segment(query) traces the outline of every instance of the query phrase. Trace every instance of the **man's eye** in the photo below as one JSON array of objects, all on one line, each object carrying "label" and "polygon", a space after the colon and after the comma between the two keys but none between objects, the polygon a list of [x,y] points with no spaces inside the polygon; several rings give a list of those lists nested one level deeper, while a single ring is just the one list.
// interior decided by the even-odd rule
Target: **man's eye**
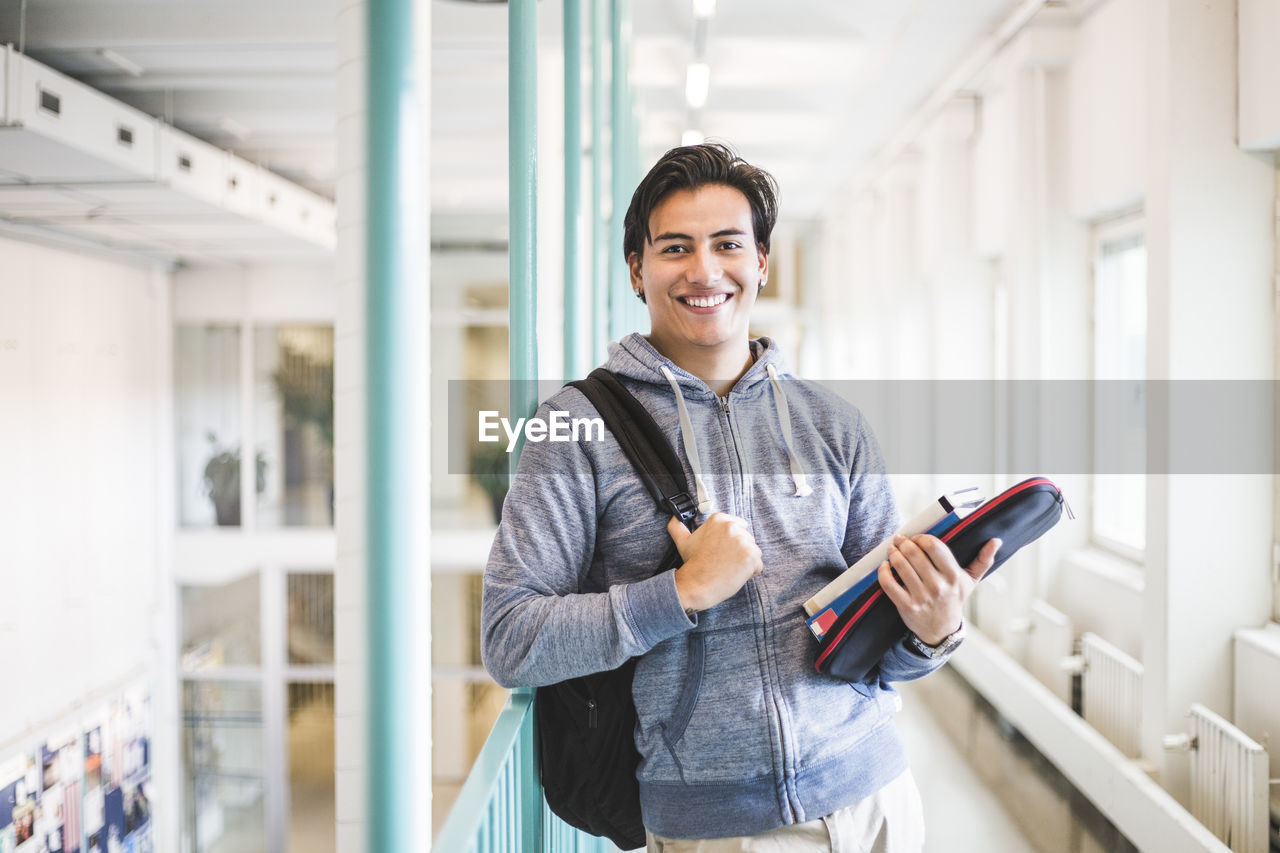
[{"label": "man's eye", "polygon": [[663,249],[663,253],[682,253],[686,251],[685,247],[678,245],[671,245]]},{"label": "man's eye", "polygon": [[730,250],[741,248],[742,244],[736,241],[727,241],[721,244],[721,249]]}]

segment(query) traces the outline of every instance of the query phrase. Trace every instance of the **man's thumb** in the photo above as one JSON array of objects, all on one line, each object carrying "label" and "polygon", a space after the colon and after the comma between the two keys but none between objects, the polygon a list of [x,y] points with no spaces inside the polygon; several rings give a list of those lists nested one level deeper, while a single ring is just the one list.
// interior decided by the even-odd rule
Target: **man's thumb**
[{"label": "man's thumb", "polygon": [[971,567],[971,575],[976,580],[981,580],[994,564],[996,555],[1003,544],[1002,539],[994,538],[985,543]]},{"label": "man's thumb", "polygon": [[668,531],[679,552],[683,555],[685,544],[692,534],[679,519],[678,517],[674,516],[669,520],[668,527]]}]

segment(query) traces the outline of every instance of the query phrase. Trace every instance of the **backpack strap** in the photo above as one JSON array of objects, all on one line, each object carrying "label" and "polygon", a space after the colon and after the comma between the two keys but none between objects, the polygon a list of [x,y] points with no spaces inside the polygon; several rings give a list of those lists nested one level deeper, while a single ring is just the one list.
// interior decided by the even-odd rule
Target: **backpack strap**
[{"label": "backpack strap", "polygon": [[611,371],[601,367],[592,371],[587,378],[568,383],[583,393],[596,409],[651,495],[663,510],[672,514],[692,530],[698,505],[690,494],[682,465],[652,416]]}]

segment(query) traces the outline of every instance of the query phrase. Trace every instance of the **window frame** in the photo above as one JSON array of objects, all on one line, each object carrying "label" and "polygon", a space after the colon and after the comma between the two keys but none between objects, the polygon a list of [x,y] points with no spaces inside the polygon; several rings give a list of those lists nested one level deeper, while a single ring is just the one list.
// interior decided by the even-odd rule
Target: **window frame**
[{"label": "window frame", "polygon": [[[1135,241],[1146,250],[1146,224],[1144,212],[1139,208],[1093,222],[1090,235],[1090,370],[1094,382],[1098,381],[1099,357],[1098,349],[1099,307],[1098,291],[1101,265],[1105,254],[1114,247],[1123,247]],[[1099,531],[1097,527],[1097,471],[1090,475],[1089,539],[1090,545],[1141,567],[1145,562],[1145,529],[1143,547],[1139,548],[1132,544]],[[1144,341],[1149,333],[1149,315],[1146,311],[1146,300],[1144,295]],[[1148,498],[1143,490],[1144,517],[1145,519]],[[1145,351],[1144,345],[1144,366],[1142,379],[1146,380]],[[1096,438],[1096,423],[1093,423],[1091,436]]]}]

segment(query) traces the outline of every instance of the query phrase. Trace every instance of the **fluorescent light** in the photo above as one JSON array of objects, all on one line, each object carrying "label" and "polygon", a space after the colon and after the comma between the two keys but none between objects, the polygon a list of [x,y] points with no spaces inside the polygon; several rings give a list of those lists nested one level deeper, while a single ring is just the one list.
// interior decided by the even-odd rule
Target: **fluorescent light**
[{"label": "fluorescent light", "polygon": [[714,15],[716,7],[716,0],[692,0],[693,14],[696,19],[709,19]]},{"label": "fluorescent light", "polygon": [[137,63],[109,49],[103,48],[97,51],[98,55],[104,60],[129,74],[134,77],[141,77],[145,69]]},{"label": "fluorescent light", "polygon": [[681,141],[681,146],[688,146],[701,144],[706,139],[700,130],[693,129],[687,129],[682,132]]},{"label": "fluorescent light", "polygon": [[689,107],[695,109],[700,109],[705,105],[709,90],[709,76],[710,72],[709,65],[705,63],[690,63],[687,68],[686,89],[686,100]]},{"label": "fluorescent light", "polygon": [[243,141],[251,135],[251,129],[229,117],[225,117],[219,120],[218,125],[222,130],[239,141]]}]

